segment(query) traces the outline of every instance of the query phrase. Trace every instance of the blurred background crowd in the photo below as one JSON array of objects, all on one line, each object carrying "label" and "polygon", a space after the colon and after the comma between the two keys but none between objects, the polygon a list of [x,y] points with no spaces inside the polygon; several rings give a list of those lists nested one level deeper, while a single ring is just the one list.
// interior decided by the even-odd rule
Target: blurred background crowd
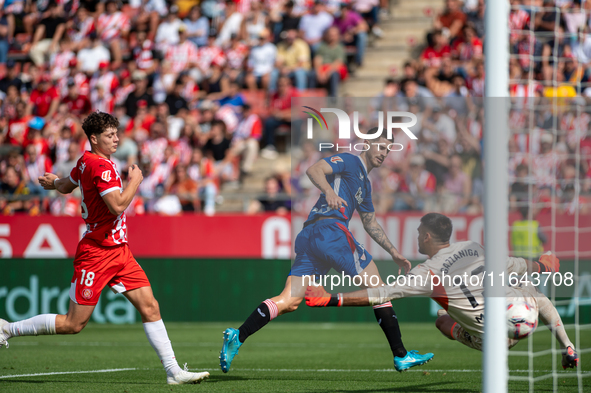
[{"label": "blurred background crowd", "polygon": [[[291,98],[339,96],[339,89],[364,63],[366,47],[384,34],[379,25],[397,0],[269,0],[262,2],[247,0],[131,0],[127,2],[68,0],[5,0],[0,8],[0,208],[3,214],[30,214],[79,215],[79,193],[61,197],[41,189],[36,178],[47,170],[66,177],[84,150],[90,149],[80,125],[85,115],[96,110],[111,112],[120,120],[118,152],[112,157],[124,179],[129,165],[139,163],[145,178],[127,214],[176,214],[200,212],[210,215],[220,211],[289,212],[292,192],[308,194],[316,192],[302,174],[321,154],[291,133],[304,123],[292,124]],[[391,154],[382,168],[372,173],[376,208],[379,212],[411,210],[482,213],[482,98],[484,94],[484,0],[441,0],[438,7],[423,9],[432,20],[432,28],[399,72],[386,80],[382,91],[367,103],[366,128],[374,124],[376,111],[401,110],[417,113],[419,121],[412,131],[420,138],[414,142],[401,133],[396,140],[406,146],[401,154]],[[577,0],[511,0],[511,139],[509,143],[513,209],[526,199],[538,201],[541,210],[555,201],[565,213],[587,208],[591,158],[590,117],[591,1]],[[255,189],[244,187],[250,177],[264,176]],[[232,195],[240,195],[241,204],[231,204]]]}]

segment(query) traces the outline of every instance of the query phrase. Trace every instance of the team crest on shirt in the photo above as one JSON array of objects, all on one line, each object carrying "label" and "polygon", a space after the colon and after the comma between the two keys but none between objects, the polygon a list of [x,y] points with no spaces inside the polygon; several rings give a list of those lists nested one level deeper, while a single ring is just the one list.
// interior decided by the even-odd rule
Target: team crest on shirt
[{"label": "team crest on shirt", "polygon": [[336,164],[338,162],[344,162],[341,157],[338,156],[334,156],[333,158],[332,156],[330,160],[331,162]]},{"label": "team crest on shirt", "polygon": [[86,164],[83,162],[82,162],[79,168],[80,172],[83,173],[86,167]]},{"label": "team crest on shirt", "polygon": [[105,182],[109,182],[111,179],[111,171],[109,170],[102,172],[101,177]]},{"label": "team crest on shirt", "polygon": [[93,295],[93,291],[90,289],[89,288],[85,288],[82,292],[82,297],[87,300],[89,300],[91,299]]}]

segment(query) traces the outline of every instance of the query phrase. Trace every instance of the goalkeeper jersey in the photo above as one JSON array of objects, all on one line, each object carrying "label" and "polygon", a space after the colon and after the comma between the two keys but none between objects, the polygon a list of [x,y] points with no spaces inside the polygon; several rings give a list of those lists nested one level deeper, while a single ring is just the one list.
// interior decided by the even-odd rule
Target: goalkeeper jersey
[{"label": "goalkeeper jersey", "polygon": [[[401,278],[396,285],[386,287],[387,292],[386,297],[393,299],[414,296],[429,296],[441,305],[455,321],[471,334],[479,336],[483,333],[484,298],[483,277],[486,273],[484,269],[484,248],[478,243],[471,241],[453,243],[448,247],[441,250],[431,258],[413,268],[406,277],[406,285],[397,285],[403,283]],[[525,273],[527,267],[526,262],[523,258],[515,258],[509,257],[507,263],[507,273],[516,272],[520,274]],[[495,277],[494,285],[501,285],[500,278]]]}]

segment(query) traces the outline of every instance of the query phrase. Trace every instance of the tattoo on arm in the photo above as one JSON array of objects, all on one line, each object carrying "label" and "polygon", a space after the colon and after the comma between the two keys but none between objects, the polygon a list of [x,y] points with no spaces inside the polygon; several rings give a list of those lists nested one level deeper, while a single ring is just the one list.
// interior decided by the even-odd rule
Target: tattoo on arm
[{"label": "tattoo on arm", "polygon": [[377,221],[375,217],[375,212],[367,213],[359,213],[364,227],[366,231],[374,241],[380,245],[384,249],[389,252],[394,248],[393,244],[390,241],[386,235],[383,229]]}]

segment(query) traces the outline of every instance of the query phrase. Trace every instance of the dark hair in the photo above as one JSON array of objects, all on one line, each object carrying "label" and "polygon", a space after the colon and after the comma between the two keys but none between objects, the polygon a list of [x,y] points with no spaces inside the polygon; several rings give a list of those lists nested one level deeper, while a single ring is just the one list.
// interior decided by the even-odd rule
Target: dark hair
[{"label": "dark hair", "polygon": [[[383,138],[389,141],[390,142],[394,142],[394,136],[392,133],[392,137],[390,140],[387,136],[387,133],[385,128],[382,128],[382,132],[379,138],[377,139]],[[375,134],[379,129],[379,127],[373,127],[369,129],[365,134]]]},{"label": "dark hair", "polygon": [[453,228],[451,220],[446,216],[442,214],[438,213],[428,213],[421,218],[420,222],[435,239],[443,243],[448,243],[452,233]]},{"label": "dark hair", "polygon": [[86,135],[90,139],[92,134],[99,135],[109,128],[113,128],[117,129],[119,127],[119,123],[118,119],[113,116],[109,114],[104,112],[96,111],[87,116],[82,123],[82,127]]}]

